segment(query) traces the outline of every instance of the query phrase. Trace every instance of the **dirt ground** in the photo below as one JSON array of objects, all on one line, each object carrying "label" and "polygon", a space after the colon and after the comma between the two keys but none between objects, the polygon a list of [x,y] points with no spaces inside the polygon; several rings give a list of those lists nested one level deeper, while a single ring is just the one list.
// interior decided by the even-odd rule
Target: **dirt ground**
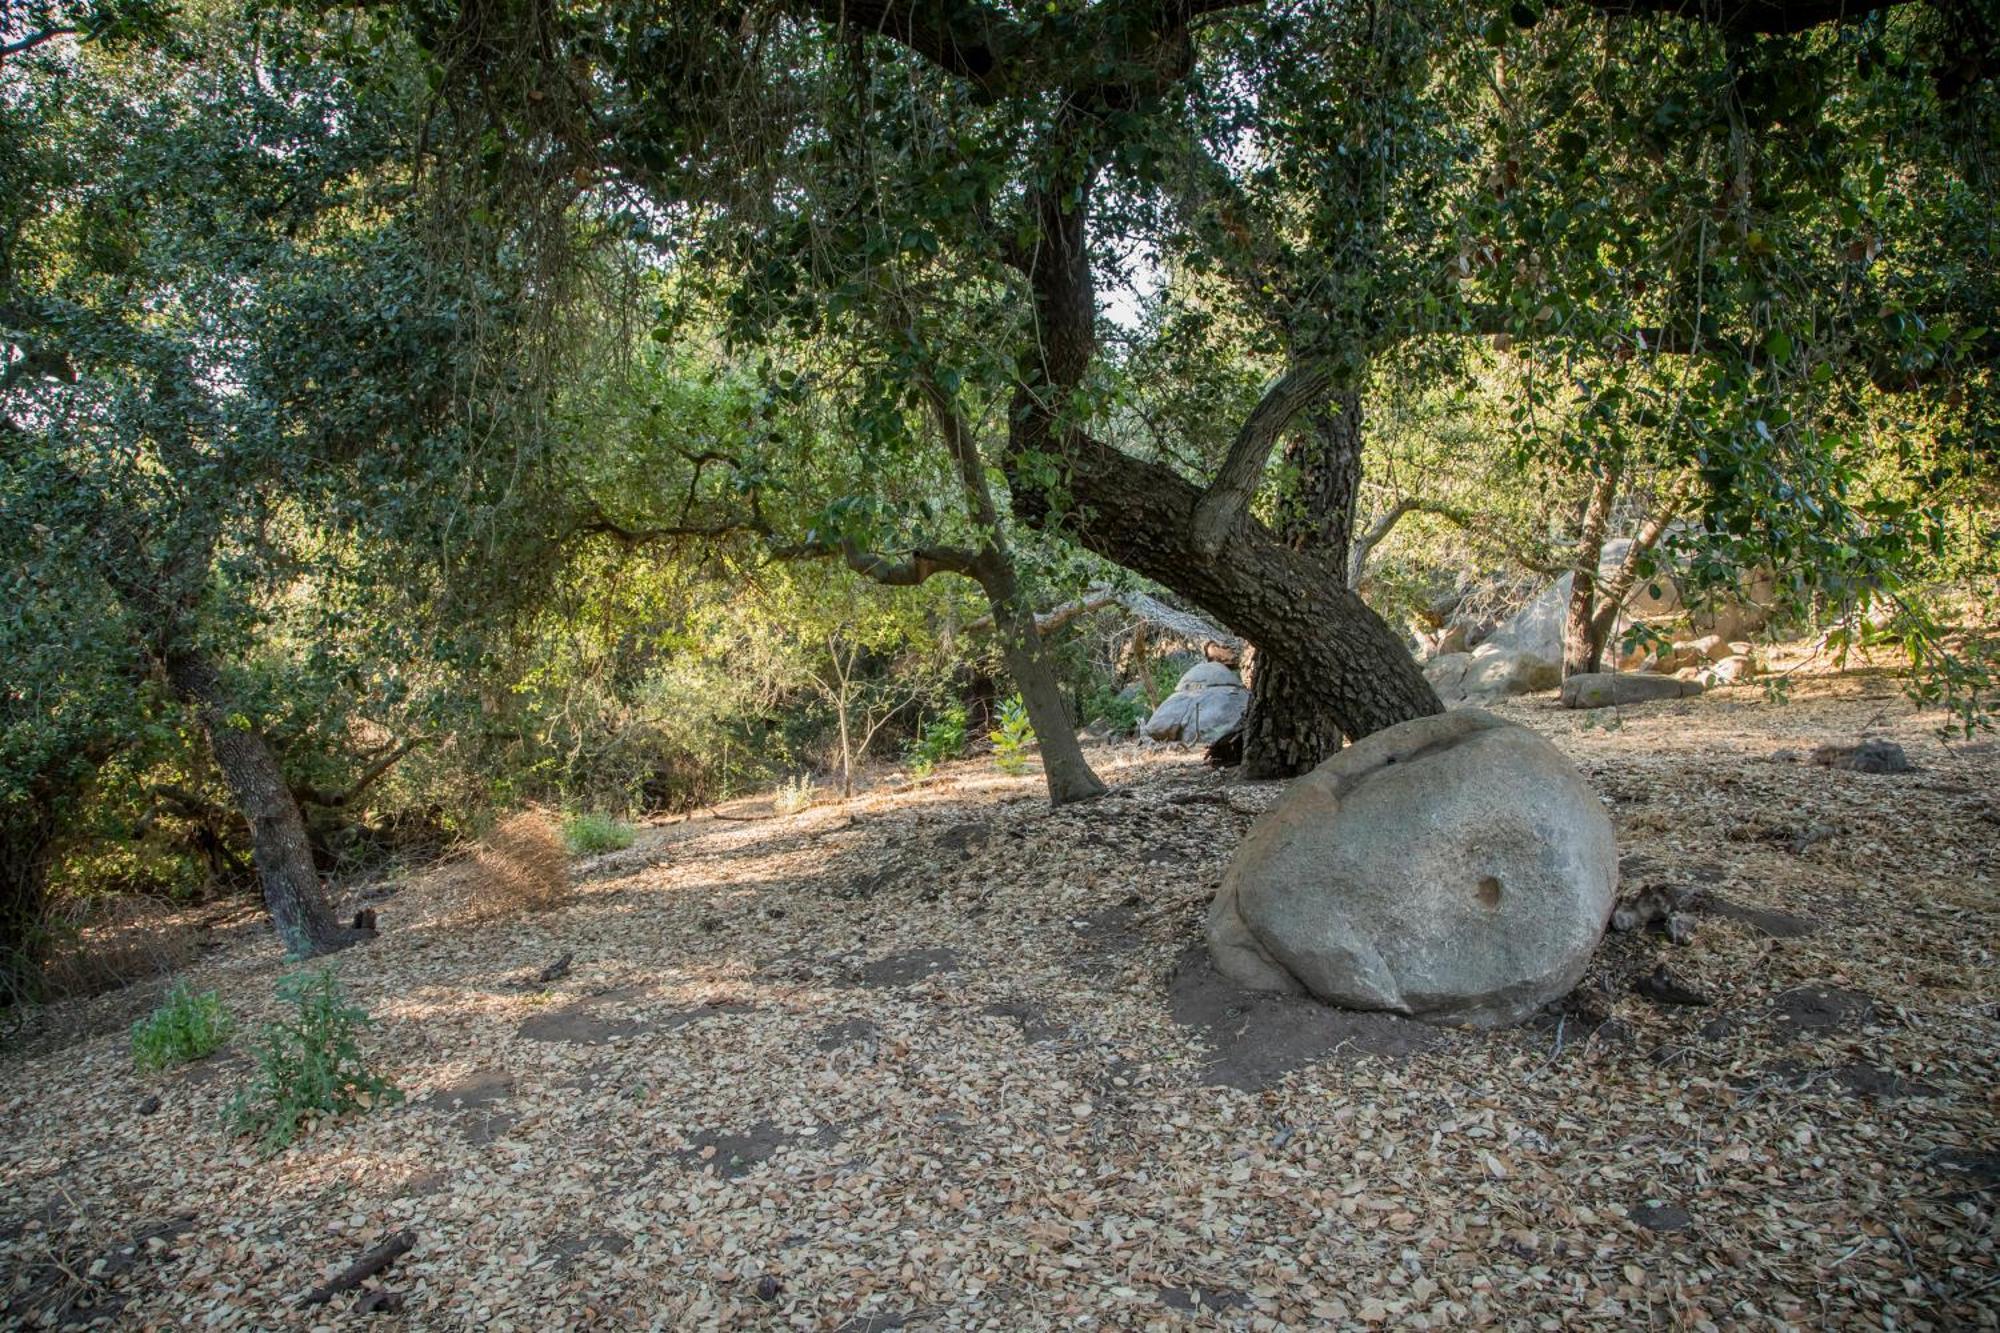
[{"label": "dirt ground", "polygon": [[[783,817],[663,824],[629,850],[582,864],[573,904],[530,919],[471,921],[439,875],[379,899],[382,939],[336,959],[349,993],[379,1019],[368,1047],[407,1102],[328,1124],[268,1161],[222,1126],[283,963],[261,930],[223,932],[193,972],[240,1020],[230,1048],[179,1072],[135,1074],[122,1027],[158,987],[59,1008],[0,1059],[0,1321],[145,1327],[1024,1329],[1223,1327],[1994,1327],[1999,1323],[2000,747],[1942,744],[1885,676],[1802,678],[1782,704],[1749,687],[1607,713],[1564,713],[1535,698],[1496,709],[1547,734],[1581,766],[1614,811],[1628,888],[1700,889],[1688,944],[1645,933],[1611,935],[1578,993],[1535,1025],[1482,1035],[1247,996],[1221,985],[1200,961],[1200,918],[1233,846],[1280,789],[1225,780],[1185,753],[1102,747],[1092,757],[1118,788],[1106,801],[1051,814],[1027,779],[965,764],[929,784]],[[1872,776],[1774,760],[1774,753],[1866,736],[1900,741],[1919,770]],[[301,1309],[302,1296],[388,1236],[408,1230],[415,1246],[364,1293]],[[1661,961],[1709,1003],[1663,1006],[1631,989]],[[567,952],[572,970],[547,988],[531,977]]]}]

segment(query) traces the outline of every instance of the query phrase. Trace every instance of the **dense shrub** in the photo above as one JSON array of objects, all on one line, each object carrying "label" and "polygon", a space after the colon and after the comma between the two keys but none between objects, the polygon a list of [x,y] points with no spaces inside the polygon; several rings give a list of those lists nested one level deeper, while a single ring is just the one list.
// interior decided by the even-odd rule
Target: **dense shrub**
[{"label": "dense shrub", "polygon": [[961,756],[965,748],[968,732],[968,715],[962,706],[952,705],[921,727],[918,734],[905,749],[911,774],[919,778],[927,777],[943,763]]}]

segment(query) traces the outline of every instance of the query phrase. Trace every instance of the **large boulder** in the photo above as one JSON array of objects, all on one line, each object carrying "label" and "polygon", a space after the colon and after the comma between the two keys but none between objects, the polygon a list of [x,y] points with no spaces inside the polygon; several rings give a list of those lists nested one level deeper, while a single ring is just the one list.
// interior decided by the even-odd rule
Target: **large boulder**
[{"label": "large boulder", "polygon": [[1448,704],[1476,703],[1552,689],[1561,683],[1560,658],[1551,659],[1532,652],[1517,651],[1490,640],[1469,653],[1441,653],[1424,666],[1425,674],[1442,701]]},{"label": "large boulder", "polygon": [[1210,913],[1206,938],[1219,970],[1240,984],[1259,990],[1304,991],[1344,1007],[1395,1012],[1441,1022],[1493,1027],[1517,1022],[1570,989],[1584,970],[1615,904],[1617,857],[1612,828],[1601,802],[1561,753],[1535,733],[1474,708],[1395,725],[1347,748],[1298,781],[1254,826],[1232,860]]},{"label": "large boulder", "polygon": [[1704,692],[1700,681],[1652,674],[1614,673],[1579,673],[1562,681],[1561,706],[1571,709],[1593,709],[1616,706],[1628,706],[1661,700],[1694,696]]},{"label": "large boulder", "polygon": [[1235,671],[1218,662],[1201,662],[1190,668],[1178,681],[1174,691],[1141,726],[1142,735],[1157,741],[1177,741],[1187,744],[1209,744],[1225,735],[1243,720],[1251,694]]},{"label": "large boulder", "polygon": [[1468,652],[1442,652],[1425,665],[1425,673],[1442,701],[1448,704],[1478,703],[1555,688],[1561,682],[1562,638],[1570,581],[1566,576],[1544,590]]}]

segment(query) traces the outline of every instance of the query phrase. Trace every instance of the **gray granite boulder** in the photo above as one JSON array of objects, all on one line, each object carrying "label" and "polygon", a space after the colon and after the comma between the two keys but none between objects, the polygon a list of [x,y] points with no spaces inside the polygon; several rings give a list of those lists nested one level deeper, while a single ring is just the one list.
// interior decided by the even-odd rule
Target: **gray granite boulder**
[{"label": "gray granite boulder", "polygon": [[1174,691],[1139,728],[1144,736],[1157,741],[1178,741],[1185,744],[1209,744],[1226,734],[1243,719],[1251,696],[1236,672],[1222,663],[1202,662],[1190,668],[1178,681]]},{"label": "gray granite boulder", "polygon": [[1662,700],[1696,696],[1704,691],[1700,682],[1661,675],[1629,673],[1579,673],[1562,682],[1561,704],[1568,709],[1592,709],[1616,706],[1627,706]]},{"label": "gray granite boulder", "polygon": [[1259,990],[1304,991],[1343,1007],[1396,1012],[1440,1022],[1492,1027],[1518,1022],[1575,985],[1601,936],[1616,899],[1617,857],[1612,827],[1600,800],[1561,753],[1535,733],[1473,708],[1396,725],[1365,738],[1298,780],[1254,826],[1231,862],[1210,912],[1206,936],[1218,969],[1240,984]]}]

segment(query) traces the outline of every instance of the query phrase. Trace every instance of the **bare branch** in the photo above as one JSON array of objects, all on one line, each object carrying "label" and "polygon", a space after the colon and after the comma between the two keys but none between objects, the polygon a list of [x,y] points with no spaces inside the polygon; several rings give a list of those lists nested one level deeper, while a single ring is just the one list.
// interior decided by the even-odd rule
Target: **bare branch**
[{"label": "bare branch", "polygon": [[[1114,605],[1124,607],[1142,626],[1188,642],[1209,643],[1240,650],[1244,640],[1194,613],[1182,611],[1141,592],[1098,587],[1035,617],[1037,631],[1043,634],[1052,633],[1082,615]],[[989,615],[969,623],[964,629],[969,633],[983,632],[994,628],[994,618]]]},{"label": "bare branch", "polygon": [[397,762],[418,747],[429,742],[430,737],[418,736],[398,744],[372,764],[346,788],[338,792],[330,792],[308,786],[299,786],[292,789],[294,797],[299,803],[337,809],[347,807],[390,771]]},{"label": "bare branch", "polygon": [[850,569],[887,586],[914,587],[941,573],[955,573],[977,580],[979,561],[977,553],[963,548],[947,547],[920,547],[912,549],[906,558],[899,560],[861,548],[856,542],[849,541],[841,543],[840,552]]},{"label": "bare branch", "polygon": [[0,64],[11,57],[29,52],[57,37],[82,34],[84,30],[76,27],[60,26],[30,33],[16,41],[0,45]]},{"label": "bare branch", "polygon": [[1421,507],[1422,501],[1412,497],[1405,497],[1398,500],[1386,511],[1374,521],[1366,532],[1353,541],[1348,557],[1347,580],[1349,588],[1359,588],[1369,558],[1373,551],[1386,537],[1403,516]]}]

